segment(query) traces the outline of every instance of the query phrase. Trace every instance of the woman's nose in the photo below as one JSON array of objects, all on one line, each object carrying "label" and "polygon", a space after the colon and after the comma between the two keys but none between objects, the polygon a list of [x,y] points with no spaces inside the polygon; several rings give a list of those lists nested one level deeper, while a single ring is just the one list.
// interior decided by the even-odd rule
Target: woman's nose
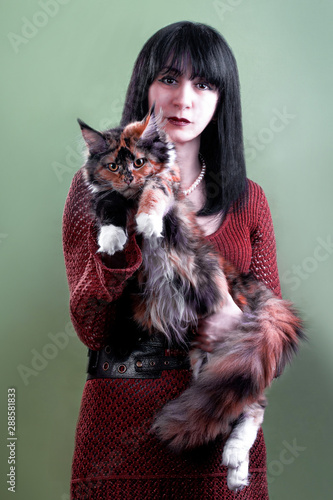
[{"label": "woman's nose", "polygon": [[181,84],[177,89],[174,96],[173,103],[174,105],[180,109],[183,109],[191,107],[192,103],[192,87],[191,82],[188,82]]}]

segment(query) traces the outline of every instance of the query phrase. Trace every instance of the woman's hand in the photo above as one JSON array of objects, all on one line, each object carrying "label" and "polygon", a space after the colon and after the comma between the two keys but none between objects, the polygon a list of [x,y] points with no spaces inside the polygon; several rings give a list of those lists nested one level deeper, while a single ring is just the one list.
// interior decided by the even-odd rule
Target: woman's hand
[{"label": "woman's hand", "polygon": [[242,313],[241,309],[234,302],[230,294],[225,299],[223,307],[215,313],[203,319],[199,320],[197,331],[197,335],[195,339],[195,346],[207,352],[212,352],[214,348],[214,344],[219,340],[223,340],[224,333],[229,332],[236,324],[239,320]]}]

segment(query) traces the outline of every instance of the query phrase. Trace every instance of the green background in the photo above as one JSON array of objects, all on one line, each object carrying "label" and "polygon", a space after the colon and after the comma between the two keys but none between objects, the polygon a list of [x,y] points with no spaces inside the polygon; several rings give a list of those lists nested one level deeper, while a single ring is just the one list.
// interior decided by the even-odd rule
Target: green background
[{"label": "green background", "polygon": [[[69,328],[68,291],[62,253],[61,232],[62,212],[72,176],[80,166],[78,116],[96,128],[118,124],[126,88],[136,56],[146,39],[159,28],[174,21],[185,19],[204,22],[215,27],[226,37],[236,56],[241,80],[245,142],[249,177],[262,185],[269,200],[276,232],[279,268],[284,296],[295,302],[306,321],[309,340],[294,363],[269,390],[269,402],[263,427],[266,439],[269,486],[271,500],[331,498],[333,381],[332,289],[333,251],[332,244],[332,43],[333,1],[283,0],[227,0],[223,1],[175,0],[108,1],[68,0],[36,1],[20,0],[13,2],[2,2],[1,31],[2,76],[0,252],[1,262],[1,425],[1,498],[68,500],[75,427],[85,378],[86,349]],[[17,400],[16,495],[7,493],[7,461],[6,396],[8,387],[16,388]],[[29,373],[35,365],[39,353],[39,369]],[[61,337],[63,344],[57,348],[55,339]]]}]

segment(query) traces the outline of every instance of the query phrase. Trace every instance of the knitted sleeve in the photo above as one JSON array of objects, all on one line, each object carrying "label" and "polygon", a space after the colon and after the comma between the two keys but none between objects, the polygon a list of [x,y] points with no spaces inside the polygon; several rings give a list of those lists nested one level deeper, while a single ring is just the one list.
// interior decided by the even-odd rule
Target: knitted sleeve
[{"label": "knitted sleeve", "polygon": [[253,220],[255,221],[251,230],[251,240],[252,254],[250,267],[250,271],[255,278],[265,283],[277,296],[281,297],[281,291],[277,264],[276,247],[276,243],[272,219],[270,209],[266,197],[262,188],[255,183],[256,193],[254,200],[254,206],[253,208],[254,216]]},{"label": "knitted sleeve", "polygon": [[117,268],[110,267],[110,263],[106,264],[99,253],[96,253],[98,248],[96,239],[97,233],[96,225],[90,210],[90,200],[91,196],[82,178],[82,172],[80,171],[74,176],[66,202],[63,217],[63,248],[70,295],[70,314],[75,329],[81,341],[91,349],[98,350],[106,344],[106,331],[115,315],[115,301],[121,296],[127,281],[139,267],[142,261],[141,251],[137,244],[134,234],[131,235],[123,253],[123,264]]}]

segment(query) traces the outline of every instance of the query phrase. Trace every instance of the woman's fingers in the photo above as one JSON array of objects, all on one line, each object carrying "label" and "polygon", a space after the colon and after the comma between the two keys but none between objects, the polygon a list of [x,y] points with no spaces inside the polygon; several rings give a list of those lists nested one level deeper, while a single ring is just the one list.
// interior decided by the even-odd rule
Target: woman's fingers
[{"label": "woman's fingers", "polygon": [[212,352],[213,350],[213,344],[215,340],[215,336],[212,335],[209,327],[206,320],[200,320],[198,325],[197,332],[197,336],[196,334],[194,345],[207,352]]},{"label": "woman's fingers", "polygon": [[197,330],[196,340],[198,347],[207,352],[211,352],[214,350],[214,346],[217,341],[223,342],[223,337],[232,330],[241,318],[242,312],[238,306],[234,302],[230,295],[226,297],[223,307],[215,313],[203,319],[199,319]]},{"label": "woman's fingers", "polygon": [[193,346],[202,350],[206,352],[211,352],[213,351],[213,347],[212,342],[209,338],[205,337],[199,337],[201,338],[196,338],[196,340],[197,341],[193,342]]}]

